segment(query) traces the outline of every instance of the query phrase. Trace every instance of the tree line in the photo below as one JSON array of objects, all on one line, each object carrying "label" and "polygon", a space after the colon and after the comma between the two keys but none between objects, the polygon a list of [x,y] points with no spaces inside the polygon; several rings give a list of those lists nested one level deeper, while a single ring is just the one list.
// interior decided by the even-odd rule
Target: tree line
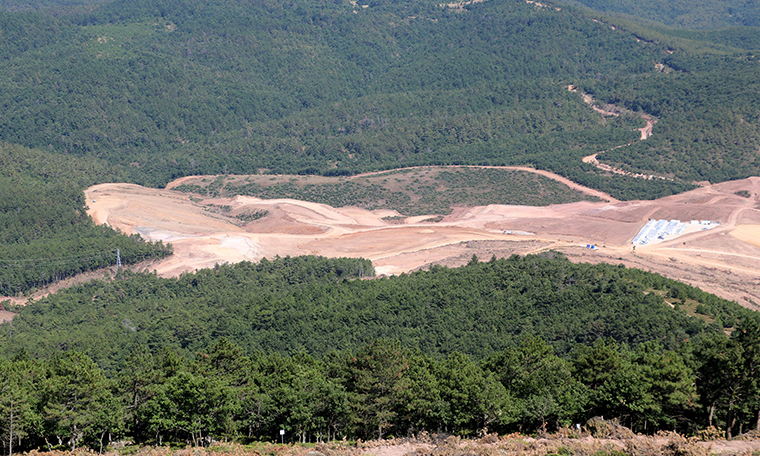
[{"label": "tree line", "polygon": [[289,443],[410,436],[423,431],[471,436],[481,432],[545,433],[599,416],[617,420],[636,432],[653,433],[661,429],[692,433],[713,425],[729,436],[760,427],[760,393],[755,374],[760,364],[760,326],[757,318],[749,318],[740,325],[733,338],[715,333],[699,342],[668,351],[656,343],[646,343],[634,348],[603,338],[590,345],[578,344],[566,357],[560,357],[539,337],[525,336],[517,346],[496,352],[479,362],[457,351],[440,360],[403,346],[397,341],[379,340],[353,350],[332,352],[319,359],[303,352],[286,355],[258,352],[249,355],[225,338],[188,358],[171,349],[154,352],[143,346],[133,351],[118,374],[110,378],[84,352],[70,351],[37,361],[22,353],[11,359],[0,359],[0,433],[3,449],[10,454],[34,448],[73,449],[88,447],[101,452],[117,441],[128,440],[138,445],[206,445],[216,440],[244,442],[280,440],[279,429],[285,430]]},{"label": "tree line", "polygon": [[735,327],[750,311],[697,289],[653,274],[620,266],[574,264],[557,253],[541,256],[511,257],[450,269],[436,266],[427,271],[371,280],[355,280],[374,273],[368,260],[297,257],[222,265],[169,280],[152,274],[122,271],[117,279],[77,285],[20,308],[12,325],[0,325],[0,354],[10,357],[22,349],[35,358],[52,356],[59,347],[85,351],[110,375],[120,369],[133,346],[147,345],[153,349],[177,348],[187,355],[202,350],[224,336],[250,353],[261,351],[285,355],[299,350],[320,357],[333,350],[349,350],[378,339],[392,339],[439,359],[457,351],[480,359],[516,344],[524,332],[540,336],[564,355],[577,343],[588,344],[607,336],[631,346],[654,340],[669,349],[710,332],[721,332]]}]

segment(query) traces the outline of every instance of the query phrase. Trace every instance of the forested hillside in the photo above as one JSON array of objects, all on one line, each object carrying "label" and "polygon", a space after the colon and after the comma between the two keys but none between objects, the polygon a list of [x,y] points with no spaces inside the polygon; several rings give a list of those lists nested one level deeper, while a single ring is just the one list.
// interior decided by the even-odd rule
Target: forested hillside
[{"label": "forested hillside", "polygon": [[539,206],[570,203],[583,200],[598,201],[598,198],[583,194],[547,177],[522,171],[501,169],[427,167],[397,170],[365,176],[359,179],[347,179],[343,177],[324,177],[281,175],[271,177],[266,175],[232,176],[218,176],[213,179],[203,177],[175,186],[172,190],[193,193],[208,197],[228,197],[243,195],[266,199],[279,199],[284,198],[315,202],[336,207],[356,206],[369,210],[388,209],[397,211],[404,216],[426,215],[437,214],[441,217],[451,213],[454,206],[483,206],[491,204],[506,204]]},{"label": "forested hillside", "polygon": [[[758,61],[747,57],[715,54],[715,45],[702,46],[698,34],[686,39],[652,29],[631,31],[572,8],[542,7],[519,0],[493,0],[453,9],[428,0],[365,3],[304,1],[296,5],[276,0],[256,3],[189,0],[116,0],[77,14],[1,13],[0,98],[5,109],[0,121],[0,135],[4,140],[59,153],[103,159],[132,182],[160,186],[181,175],[270,172],[339,175],[411,165],[440,164],[532,165],[557,172],[622,198],[652,198],[686,190],[692,180],[721,181],[760,172],[760,164],[754,159],[760,138],[756,113]],[[635,145],[601,158],[677,179],[647,181],[621,176],[604,176],[579,158],[629,142]],[[566,89],[570,83],[586,88],[604,101],[615,101],[635,112],[605,119]],[[662,117],[651,140],[638,141],[642,121],[636,110]],[[720,52],[733,54],[745,40],[724,37]],[[658,63],[675,70],[664,75]],[[747,95],[723,97],[720,93]]]},{"label": "forested hillside", "polygon": [[613,89],[603,84],[590,83],[586,88],[602,100],[621,103],[634,110],[642,110],[659,117],[655,135],[647,141],[638,142],[625,150],[617,149],[605,154],[605,159],[623,163],[633,170],[652,170],[684,179],[705,180],[713,182],[757,175],[760,168],[760,84],[757,77],[760,58],[754,55],[733,55],[720,58],[686,58],[675,54],[663,61],[677,73],[652,75],[640,78],[635,77],[615,83]]},{"label": "forested hillside", "polygon": [[[430,164],[525,165],[551,170],[622,199],[659,197],[692,188],[692,181],[719,181],[760,174],[760,61],[753,29],[738,28],[701,32],[654,27],[545,1],[499,0],[445,7],[436,1],[124,0],[97,2],[5,1],[0,6],[0,199],[0,292],[14,295],[79,272],[113,263],[116,248],[125,264],[168,255],[172,249],[95,225],[85,214],[84,186],[115,180],[158,186],[186,175],[280,173],[344,176],[366,171]],[[604,414],[644,433],[673,428],[690,433],[714,424],[730,434],[759,425],[760,326],[756,314],[694,288],[646,272],[609,265],[573,264],[556,253],[539,256],[517,257],[374,279],[371,262],[362,259],[286,258],[221,266],[171,279],[122,270],[115,278],[78,285],[16,310],[20,316],[0,326],[0,436],[5,451],[106,446],[117,439],[146,444],[270,440],[278,428],[299,439],[372,438],[434,429],[469,436],[486,428],[500,432],[546,430]],[[580,158],[601,151],[600,160],[664,178],[648,180],[602,173]],[[604,116],[592,109],[570,85],[618,108],[618,115]],[[726,3],[737,24],[755,24],[750,7]],[[699,22],[676,10],[648,9],[666,22]],[[643,113],[657,120],[651,139],[642,140]],[[638,7],[630,12],[611,2],[610,9],[646,16]]]},{"label": "forested hillside", "polygon": [[595,10],[600,11],[617,13],[681,28],[694,29],[714,29],[735,26],[760,26],[760,13],[755,2],[743,0],[670,0],[666,1],[658,0],[562,0],[562,3],[573,5],[582,5]]},{"label": "forested hillside", "polygon": [[128,236],[121,234],[107,226],[96,226],[85,212],[85,202],[82,188],[104,178],[115,175],[114,169],[98,161],[70,158],[7,144],[0,144],[0,295],[11,296],[63,279],[82,272],[116,264],[117,249],[119,249],[122,263],[126,265],[152,258],[161,258],[171,253],[170,246],[145,242],[138,235]]},{"label": "forested hillside", "polygon": [[[3,141],[3,237],[0,247],[2,294],[15,294],[111,262],[118,247],[127,263],[169,252],[87,224],[79,191],[88,184],[118,180],[160,186],[178,177],[196,174],[296,173],[341,176],[366,171],[427,164],[524,165],[550,170],[621,199],[662,197],[692,188],[692,181],[720,181],[760,174],[759,60],[749,51],[760,46],[752,28],[739,28],[702,32],[658,28],[565,7],[541,6],[518,0],[492,0],[456,8],[425,0],[366,3],[305,1],[294,4],[278,0],[257,3],[190,0],[118,0],[110,2],[6,2],[0,17],[0,137]],[[602,173],[580,158],[603,150],[600,160],[634,171],[666,178],[650,180]],[[624,109],[619,116],[602,116],[566,88],[571,84]],[[639,140],[643,112],[658,119],[652,138]]]},{"label": "forested hillside", "polygon": [[[473,435],[484,428],[501,433],[551,430],[600,415],[617,419],[639,433],[676,429],[687,433],[715,424],[731,433],[757,425],[758,389],[754,373],[759,367],[760,323],[754,313],[690,287],[650,273],[608,265],[573,264],[563,258],[531,257],[476,262],[457,269],[440,268],[386,279],[360,280],[373,271],[367,260],[303,257],[219,267],[174,279],[161,279],[149,274],[122,274],[113,281],[79,285],[23,309],[13,322],[0,325],[0,418],[3,449],[9,450],[11,432],[16,436],[13,448],[105,448],[113,441],[128,438],[138,444],[202,444],[212,438],[244,442],[278,439],[278,429],[286,429],[289,440],[377,438],[406,435],[423,430]],[[700,314],[691,317],[681,308],[697,304]]]},{"label": "forested hillside", "polygon": [[[250,353],[259,350],[284,354],[302,350],[319,356],[336,349],[352,349],[378,338],[398,339],[406,346],[440,358],[458,350],[482,360],[491,353],[511,346],[525,333],[540,335],[564,354],[577,343],[590,343],[606,336],[633,345],[655,340],[669,349],[705,332],[707,319],[713,332],[732,327],[750,311],[688,286],[650,273],[608,265],[576,265],[563,258],[515,257],[453,269],[434,267],[431,271],[374,280],[343,280],[373,274],[371,263],[365,260],[333,260],[301,257],[217,267],[173,279],[161,279],[152,274],[124,274],[118,280],[74,286],[19,310],[20,315],[0,332],[0,353],[11,357],[21,349],[33,357],[48,357],[63,347],[85,351],[111,374],[120,368],[133,346],[148,345],[154,350],[177,347],[191,353],[202,349],[221,337],[229,337]],[[704,319],[687,317],[686,312],[673,311],[663,300],[673,304],[690,302],[692,308],[699,303]]]}]

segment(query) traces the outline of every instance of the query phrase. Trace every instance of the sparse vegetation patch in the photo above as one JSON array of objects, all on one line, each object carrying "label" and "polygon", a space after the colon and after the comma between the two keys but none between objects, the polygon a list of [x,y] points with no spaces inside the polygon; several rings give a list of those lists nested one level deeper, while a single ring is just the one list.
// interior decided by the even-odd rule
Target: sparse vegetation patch
[{"label": "sparse vegetation patch", "polygon": [[248,211],[235,215],[235,217],[244,222],[249,222],[261,219],[267,216],[269,212],[265,210],[255,210],[251,211]]},{"label": "sparse vegetation patch", "polygon": [[334,207],[357,206],[370,210],[381,209],[396,210],[405,217],[430,214],[445,215],[450,214],[453,206],[475,206],[493,204],[512,204],[540,206],[573,202],[584,200],[599,201],[596,197],[591,197],[546,177],[527,172],[507,169],[431,167],[391,171],[354,179],[313,176],[267,176],[261,175],[239,176],[219,176],[211,183],[196,179],[174,188],[175,190],[217,197],[244,195],[267,199],[289,198],[327,204]]}]

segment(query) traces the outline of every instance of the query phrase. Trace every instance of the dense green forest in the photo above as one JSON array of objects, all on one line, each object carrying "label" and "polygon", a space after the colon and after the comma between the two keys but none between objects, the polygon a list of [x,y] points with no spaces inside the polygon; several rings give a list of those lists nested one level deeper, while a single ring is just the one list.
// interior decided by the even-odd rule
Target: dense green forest
[{"label": "dense green forest", "polygon": [[82,272],[115,265],[118,248],[123,265],[130,264],[153,258],[160,258],[171,254],[171,247],[143,241],[138,235],[126,236],[107,226],[97,226],[85,212],[85,203],[82,188],[113,172],[110,167],[99,162],[65,157],[8,144],[0,144],[0,295],[11,296],[37,288]]},{"label": "dense green forest", "polygon": [[[734,55],[721,58],[686,59],[676,54],[663,61],[678,73],[651,75],[614,83],[614,88],[606,87],[602,84],[590,83],[586,88],[602,101],[619,102],[632,109],[648,112],[660,118],[656,128],[658,133],[647,140],[634,144],[625,151],[613,150],[604,155],[606,160],[624,163],[632,170],[652,170],[684,179],[718,181],[757,175],[760,162],[760,83],[757,79],[759,58],[754,55]],[[689,144],[689,154],[683,154],[682,144]],[[684,165],[685,161],[694,161],[689,165]]]},{"label": "dense green forest", "polygon": [[0,10],[11,12],[26,12],[33,11],[56,15],[81,13],[89,11],[99,3],[104,3],[108,0],[0,0]]},{"label": "dense green forest", "polygon": [[725,28],[733,26],[760,26],[760,13],[755,2],[742,0],[594,0],[560,0],[564,3],[572,5],[583,6],[599,11],[615,13],[686,29],[710,29]]},{"label": "dense green forest", "polygon": [[250,353],[257,350],[284,354],[302,350],[318,356],[335,349],[351,349],[375,339],[390,338],[435,357],[458,351],[480,358],[512,345],[525,331],[540,336],[564,354],[576,343],[589,343],[606,336],[632,345],[654,340],[670,349],[706,330],[706,321],[673,311],[665,304],[695,300],[713,332],[732,327],[750,311],[689,286],[650,273],[608,265],[576,265],[556,254],[556,259],[533,256],[479,263],[456,269],[435,267],[429,271],[375,280],[345,280],[341,278],[372,275],[372,265],[365,260],[332,260],[303,257],[222,266],[167,280],[151,274],[122,273],[119,280],[74,286],[19,310],[20,315],[0,332],[0,354],[11,356],[22,347],[32,357],[47,357],[61,348],[84,350],[110,374],[122,364],[131,346],[148,345],[153,350],[171,346],[193,352],[202,349],[220,337],[229,337]]},{"label": "dense green forest", "polygon": [[[487,427],[493,433],[546,431],[604,414],[642,433],[671,428],[689,432],[714,424],[731,434],[757,426],[760,323],[755,313],[695,289],[644,271],[606,265],[574,264],[552,255],[477,262],[455,269],[442,268],[384,279],[360,280],[373,272],[368,260],[303,257],[222,266],[173,279],[160,279],[151,274],[123,273],[111,282],[96,281],[60,292],[20,311],[18,318],[0,326],[0,389],[0,431],[4,448],[75,448],[85,445],[98,449],[126,436],[138,443],[208,443],[209,439],[276,440],[278,428],[287,430],[290,441],[402,436],[423,430],[472,435]],[[690,317],[678,306],[689,301],[699,302],[701,317]],[[733,326],[731,338],[723,330]]]},{"label": "dense green forest", "polygon": [[[158,186],[185,175],[260,172],[337,175],[426,164],[531,165],[556,172],[624,199],[658,197],[686,190],[692,180],[722,181],[759,173],[760,164],[754,159],[760,137],[756,113],[758,61],[741,56],[749,35],[678,36],[645,26],[616,27],[592,13],[570,8],[541,7],[518,0],[493,0],[460,8],[443,7],[432,1],[386,2],[378,0],[355,6],[349,2],[213,2],[197,0],[117,0],[67,14],[1,13],[0,101],[4,107],[0,135],[4,140],[63,154],[102,159],[132,182]],[[652,182],[619,176],[606,176],[579,161],[582,156],[631,142],[635,143],[601,159],[677,178]],[[605,120],[565,88],[573,83],[631,108],[635,112]],[[662,117],[651,140],[638,142],[639,110]],[[659,62],[676,71],[660,74]],[[716,92],[746,96],[712,96]]]}]

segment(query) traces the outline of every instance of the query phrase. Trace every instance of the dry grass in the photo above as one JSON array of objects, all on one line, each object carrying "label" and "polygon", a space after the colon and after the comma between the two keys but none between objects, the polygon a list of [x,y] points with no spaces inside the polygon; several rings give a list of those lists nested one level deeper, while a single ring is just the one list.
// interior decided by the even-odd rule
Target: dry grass
[{"label": "dry grass", "polygon": [[[688,438],[673,432],[661,432],[653,436],[636,435],[626,428],[612,421],[599,419],[591,419],[582,429],[564,428],[543,438],[536,438],[520,434],[501,435],[484,432],[479,439],[466,439],[446,434],[430,434],[424,432],[410,438],[349,442],[345,441],[311,444],[287,444],[259,443],[251,445],[218,442],[206,447],[187,447],[180,449],[173,449],[167,446],[159,447],[125,447],[107,452],[108,456],[514,456],[548,456],[552,455],[595,456],[709,456],[713,454],[760,455],[760,436],[749,433],[731,441],[720,439],[705,442],[700,440],[713,433]],[[88,450],[78,450],[73,452],[58,451],[46,452],[44,456],[92,456],[98,453]],[[31,451],[28,455],[34,456],[43,455],[41,451]]]}]

